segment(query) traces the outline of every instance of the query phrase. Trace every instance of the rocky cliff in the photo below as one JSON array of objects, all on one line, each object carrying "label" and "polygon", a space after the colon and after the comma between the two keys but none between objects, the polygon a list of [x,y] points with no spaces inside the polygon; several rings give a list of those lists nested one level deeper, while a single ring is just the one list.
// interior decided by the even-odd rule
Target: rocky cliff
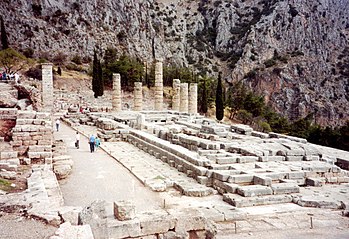
[{"label": "rocky cliff", "polygon": [[199,72],[215,74],[219,71],[223,71],[227,82],[242,80],[256,91],[264,95],[276,110],[293,120],[303,117],[310,113],[314,113],[316,122],[325,125],[338,125],[349,119],[349,0],[224,0],[177,1],[161,0],[93,0],[87,1],[77,0],[73,1],[63,0],[1,0],[0,13],[4,18],[11,45],[18,49],[32,48],[36,56],[52,56],[62,51],[70,55],[91,56],[96,44],[102,49],[109,47],[117,48],[119,52],[133,55],[144,61],[151,61],[157,57],[163,58],[165,62],[192,67]]}]

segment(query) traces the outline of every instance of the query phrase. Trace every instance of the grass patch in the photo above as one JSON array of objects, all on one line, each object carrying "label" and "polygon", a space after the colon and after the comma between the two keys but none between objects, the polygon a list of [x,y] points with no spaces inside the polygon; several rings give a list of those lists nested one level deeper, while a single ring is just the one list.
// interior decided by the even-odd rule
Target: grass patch
[{"label": "grass patch", "polygon": [[11,186],[11,182],[5,179],[0,178],[0,190],[6,191],[7,192],[11,191],[12,187]]},{"label": "grass patch", "polygon": [[154,177],[154,179],[158,180],[162,180],[166,179],[162,176],[158,175],[159,176]]}]

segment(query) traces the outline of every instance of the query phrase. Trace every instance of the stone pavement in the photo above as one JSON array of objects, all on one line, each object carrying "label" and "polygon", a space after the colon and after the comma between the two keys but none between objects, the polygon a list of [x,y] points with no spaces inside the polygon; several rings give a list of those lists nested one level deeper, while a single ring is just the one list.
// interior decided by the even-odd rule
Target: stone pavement
[{"label": "stone pavement", "polygon": [[121,200],[132,200],[136,206],[138,212],[147,209],[158,209],[162,203],[161,198],[143,185],[121,165],[102,150],[100,149],[94,153],[90,153],[89,148],[88,141],[86,137],[81,136],[80,144],[80,148],[76,149],[74,145],[76,131],[62,123],[60,131],[54,133],[55,139],[62,139],[67,143],[68,154],[72,157],[74,164],[71,175],[67,179],[59,181],[64,200],[66,205],[73,206],[86,206],[98,199],[110,202]]}]

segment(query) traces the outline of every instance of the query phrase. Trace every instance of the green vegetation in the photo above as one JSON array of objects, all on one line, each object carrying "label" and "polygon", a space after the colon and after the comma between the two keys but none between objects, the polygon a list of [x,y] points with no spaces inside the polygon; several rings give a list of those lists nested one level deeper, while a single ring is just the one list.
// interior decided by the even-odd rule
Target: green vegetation
[{"label": "green vegetation", "polygon": [[94,93],[94,97],[97,98],[98,96],[102,96],[104,92],[104,84],[102,76],[102,69],[100,60],[98,59],[96,50],[94,50],[93,66],[92,79],[92,89]]},{"label": "green vegetation", "polygon": [[7,48],[7,49],[0,51],[0,66],[4,68],[7,73],[16,72],[17,72],[22,69],[23,69],[24,65],[29,62],[27,58],[23,55],[15,50],[11,48]]},{"label": "green vegetation", "polygon": [[219,122],[220,121],[223,119],[224,115],[224,110],[223,93],[223,88],[222,83],[221,74],[219,74],[217,86],[216,91],[216,118]]},{"label": "green vegetation", "polygon": [[10,191],[12,189],[11,184],[11,182],[5,179],[0,178],[0,190],[6,191]]},{"label": "green vegetation", "polygon": [[2,17],[0,17],[1,33],[1,40],[2,48],[0,49],[4,50],[9,48],[8,40],[6,31],[4,22]]},{"label": "green vegetation", "polygon": [[349,150],[349,120],[344,126],[333,128],[328,127],[324,128],[314,123],[314,113],[309,115],[294,122],[290,122],[289,120],[272,110],[270,106],[266,105],[264,97],[256,94],[246,88],[242,82],[235,82],[228,90],[226,105],[230,111],[230,119],[236,119],[245,124],[249,124],[257,130],[264,132],[269,132],[271,131],[279,133],[286,134],[307,139],[309,142],[345,150]]}]

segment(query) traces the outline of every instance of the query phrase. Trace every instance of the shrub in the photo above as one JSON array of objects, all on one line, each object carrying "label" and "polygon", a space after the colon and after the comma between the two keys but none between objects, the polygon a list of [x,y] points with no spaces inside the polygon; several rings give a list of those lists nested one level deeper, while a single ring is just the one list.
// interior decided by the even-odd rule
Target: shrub
[{"label": "shrub", "polygon": [[78,55],[74,55],[72,59],[71,60],[72,62],[78,65],[81,65],[82,64],[82,60],[80,56]]}]

